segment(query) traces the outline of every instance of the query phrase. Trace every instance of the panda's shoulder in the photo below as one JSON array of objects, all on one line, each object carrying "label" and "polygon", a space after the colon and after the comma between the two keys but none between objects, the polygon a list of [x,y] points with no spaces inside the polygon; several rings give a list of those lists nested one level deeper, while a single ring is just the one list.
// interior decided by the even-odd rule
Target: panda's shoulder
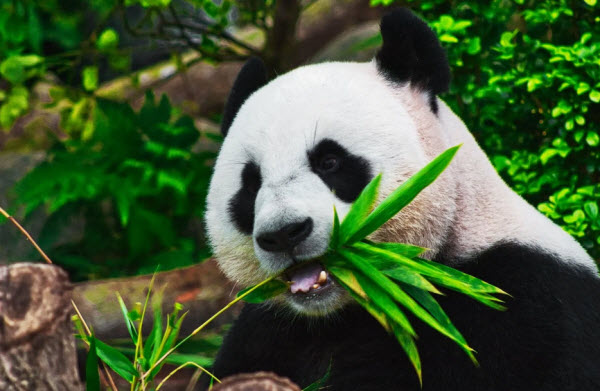
[{"label": "panda's shoulder", "polygon": [[[539,246],[508,242],[501,242],[478,254],[470,256],[468,260],[462,262],[461,270],[499,287],[510,295],[506,299],[507,310],[502,316],[507,322],[514,321],[513,326],[526,333],[528,325],[533,333],[543,329],[551,329],[569,339],[575,339],[588,332],[589,327],[600,330],[600,313],[596,308],[600,300],[600,278],[597,273],[584,265],[572,263],[558,255]],[[600,332],[594,330],[594,339],[600,344]],[[490,316],[497,317],[496,311],[492,311]],[[476,311],[480,317],[482,312]]]},{"label": "panda's shoulder", "polygon": [[[583,293],[587,291],[592,297],[600,286],[600,279],[596,273],[584,265],[573,263],[559,255],[538,245],[505,241],[496,244],[483,251],[468,256],[458,261],[461,270],[492,283],[497,284],[504,290],[509,289],[516,293],[523,292],[535,293],[538,288],[540,293],[547,293],[546,289],[557,289]],[[446,260],[441,257],[438,261],[445,263],[453,263],[457,260]]]}]

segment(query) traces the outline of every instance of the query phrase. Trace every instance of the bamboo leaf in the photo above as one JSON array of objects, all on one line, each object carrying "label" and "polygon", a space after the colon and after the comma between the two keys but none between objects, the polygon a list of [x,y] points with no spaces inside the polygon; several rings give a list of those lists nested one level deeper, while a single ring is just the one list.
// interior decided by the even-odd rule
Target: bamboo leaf
[{"label": "bamboo leaf", "polygon": [[[340,281],[338,281],[342,287],[347,290],[354,299],[364,308],[383,326],[386,331],[391,332],[391,323],[388,319],[383,311],[367,299],[365,299],[358,294],[354,292],[351,288]],[[362,288],[359,289],[364,292]]]},{"label": "bamboo leaf", "polygon": [[165,362],[170,364],[181,365],[187,362],[192,362],[203,367],[211,367],[214,361],[212,358],[194,354],[171,353],[165,360]]},{"label": "bamboo leaf", "polygon": [[365,219],[370,213],[377,198],[378,190],[381,180],[381,174],[379,174],[366,186],[352,205],[349,211],[345,217],[341,225],[340,236],[340,244],[342,245],[346,243],[350,237],[352,237],[361,226]]},{"label": "bamboo leaf", "polygon": [[332,235],[329,246],[330,248],[335,250],[336,249],[340,246],[340,222],[335,205],[334,207],[334,221]]},{"label": "bamboo leaf", "polygon": [[186,316],[187,316],[188,312],[186,311],[175,323],[172,330],[167,339],[161,352],[160,353],[159,357],[165,354],[174,344],[181,329],[181,325]]},{"label": "bamboo leaf", "polygon": [[[395,215],[403,208],[407,205],[425,188],[429,185],[441,174],[451,161],[461,145],[458,145],[446,150],[432,161],[402,184],[383,201],[368,215],[362,224],[344,243],[349,244],[361,240],[376,230]],[[344,221],[342,224],[342,232],[344,229]]]},{"label": "bamboo leaf", "polygon": [[480,279],[448,266],[429,260],[419,258],[418,261],[424,264],[433,266],[447,275],[446,279],[440,277],[440,281],[455,281],[460,282],[468,286],[470,290],[481,292],[499,294],[507,295],[509,294],[499,288]]},{"label": "bamboo leaf", "polygon": [[392,328],[395,336],[398,341],[407,355],[417,374],[419,382],[422,387],[422,371],[421,362],[416,343],[414,338],[404,330],[400,328],[393,324]]},{"label": "bamboo leaf", "polygon": [[367,295],[380,310],[384,313],[396,324],[412,336],[416,336],[416,333],[410,324],[408,319],[387,292],[369,278],[357,272],[356,278]]},{"label": "bamboo leaf", "polygon": [[[350,251],[340,250],[341,254],[348,260],[361,272],[367,276],[382,289],[383,289],[396,301],[412,312],[416,316],[431,327],[453,340],[459,344],[468,347],[464,339],[458,339],[401,289],[384,275],[360,257],[352,253],[352,247]],[[365,290],[368,294],[370,293]]]},{"label": "bamboo leaf", "polygon": [[134,377],[138,375],[131,362],[120,352],[116,349],[108,345],[94,337],[91,338],[95,341],[96,350],[98,357],[120,376],[124,379],[131,383]]},{"label": "bamboo leaf", "polygon": [[367,295],[357,280],[353,272],[349,269],[335,266],[332,266],[327,269],[338,281],[343,283],[346,286],[347,290],[350,290],[365,300],[368,298]]},{"label": "bamboo leaf", "polygon": [[413,245],[401,243],[383,242],[378,243],[364,240],[362,241],[371,245],[390,252],[410,258],[417,257],[429,249]]},{"label": "bamboo leaf", "polygon": [[330,376],[332,366],[330,361],[330,363],[326,372],[323,377],[322,377],[305,388],[301,391],[317,391],[323,388],[325,388],[325,385]]},{"label": "bamboo leaf", "polygon": [[129,312],[119,292],[116,292],[116,294],[126,325],[128,331],[133,342],[134,343],[136,342],[137,338],[137,333],[135,329],[135,327],[133,323],[130,319],[128,314]]},{"label": "bamboo leaf", "polygon": [[420,289],[437,294],[442,294],[439,290],[422,276],[406,267],[402,266],[398,266],[395,268],[382,271],[386,276],[395,280]]},{"label": "bamboo leaf", "polygon": [[[273,279],[252,292],[250,294],[243,298],[243,300],[249,303],[260,303],[266,300],[276,296],[284,292],[288,289],[288,285],[281,280]],[[238,292],[237,297],[239,297],[256,286],[252,286],[242,290]]]},{"label": "bamboo leaf", "polygon": [[427,276],[438,276],[441,278],[447,277],[446,273],[439,269],[434,265],[415,260],[387,250],[361,242],[356,242],[349,248],[358,255],[362,256],[364,258],[369,259],[369,263],[375,268],[384,270],[393,268],[399,266],[404,266],[414,271]]},{"label": "bamboo leaf", "polygon": [[[151,331],[152,338],[149,337],[146,341],[146,345],[144,348],[145,352],[145,356],[149,361],[150,366],[160,357],[159,355],[161,348],[161,343],[163,338],[162,311],[161,305],[162,299],[155,300],[153,311],[154,319],[152,333]],[[151,345],[151,350],[146,350],[147,345]]]},{"label": "bamboo leaf", "polygon": [[[402,288],[422,306],[443,326],[458,340],[464,341],[465,339],[452,323],[448,316],[443,310],[439,304],[429,293],[425,291],[406,284],[402,284]],[[477,364],[477,361],[473,353],[472,349],[466,348],[462,345],[460,345],[474,363]]]},{"label": "bamboo leaf", "polygon": [[98,356],[96,350],[96,346],[95,339],[93,336],[89,338],[90,340],[89,352],[88,352],[86,360],[86,391],[100,391],[100,382],[98,368]]}]

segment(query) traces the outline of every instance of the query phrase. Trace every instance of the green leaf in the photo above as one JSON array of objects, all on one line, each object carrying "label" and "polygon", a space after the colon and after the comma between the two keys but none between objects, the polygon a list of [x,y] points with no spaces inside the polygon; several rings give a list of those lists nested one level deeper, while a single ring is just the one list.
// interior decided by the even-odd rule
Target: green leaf
[{"label": "green leaf", "polygon": [[441,42],[454,43],[455,43],[459,42],[458,38],[450,34],[446,33],[444,34],[442,34],[439,38]]},{"label": "green leaf", "polygon": [[95,340],[97,354],[99,358],[120,376],[131,384],[133,377],[138,375],[131,362],[120,352],[116,349],[108,345],[94,337],[90,337]]},{"label": "green leaf", "polygon": [[378,248],[398,254],[409,258],[413,258],[421,255],[429,249],[413,245],[401,243],[383,242],[374,242],[366,241],[367,244],[374,246]]},{"label": "green leaf", "polygon": [[35,55],[19,55],[15,56],[11,56],[0,63],[0,74],[9,81],[14,84],[20,84],[28,78],[26,68],[32,67],[40,64],[44,61],[42,57]]},{"label": "green leaf", "polygon": [[590,100],[595,103],[596,103],[600,102],[600,91],[596,90],[592,90],[589,95]]},{"label": "green leaf", "polygon": [[595,220],[598,216],[599,209],[597,203],[593,201],[589,201],[584,204],[584,209],[588,216],[593,220]]},{"label": "green leaf", "polygon": [[586,136],[586,140],[587,144],[593,147],[597,146],[600,142],[600,139],[599,134],[593,131],[589,131]]},{"label": "green leaf", "polygon": [[334,207],[334,220],[332,233],[330,242],[329,247],[334,250],[338,248],[340,245],[340,223],[336,208]]},{"label": "green leaf", "polygon": [[330,376],[331,371],[332,363],[330,362],[325,374],[319,379],[303,389],[302,391],[318,391],[322,389],[322,388],[326,388],[326,383]]},{"label": "green leaf", "polygon": [[395,323],[400,327],[408,334],[414,337],[416,334],[407,317],[397,305],[392,298],[380,284],[376,283],[370,278],[360,273],[356,273],[355,277],[364,291],[372,302]]},{"label": "green leaf", "polygon": [[344,267],[336,266],[329,266],[328,270],[338,281],[342,283],[350,290],[363,299],[366,300],[368,299],[367,295],[357,280],[353,271]]},{"label": "green leaf", "polygon": [[82,82],[83,86],[86,91],[92,91],[97,89],[98,85],[98,68],[95,66],[88,66],[83,69],[82,74]]},{"label": "green leaf", "polygon": [[395,280],[418,288],[432,293],[441,294],[438,289],[435,288],[432,284],[419,274],[413,271],[408,268],[401,266],[399,266],[392,269],[384,270],[383,272],[386,276]]},{"label": "green leaf", "polygon": [[181,326],[183,321],[186,317],[188,313],[189,312],[185,312],[182,316],[178,318],[175,322],[172,327],[172,330],[170,334],[167,339],[163,349],[158,357],[162,357],[167,351],[168,350],[173,347],[174,344],[181,329]]},{"label": "green leaf", "polygon": [[[153,307],[153,327],[151,333],[152,338],[148,337],[145,343],[144,350],[144,355],[149,361],[150,365],[154,363],[161,356],[159,356],[161,349],[161,343],[163,338],[162,315],[162,308],[161,304],[162,300],[158,299],[159,300],[155,300]],[[152,350],[145,350],[150,345]]]},{"label": "green leaf", "polygon": [[[443,326],[459,340],[464,340],[464,338],[452,323],[447,315],[439,304],[429,293],[425,291],[406,284],[402,284],[402,288],[422,306]],[[461,346],[474,363],[477,363],[472,350]]]},{"label": "green leaf", "polygon": [[540,156],[540,160],[543,165],[544,165],[553,157],[558,154],[559,151],[557,149],[551,148],[547,148],[549,149],[545,149]]},{"label": "green leaf", "polygon": [[412,176],[394,191],[371,212],[359,229],[348,239],[346,243],[352,243],[364,238],[376,230],[412,201],[422,190],[433,182],[445,169],[449,164],[460,147],[460,144],[445,151],[428,164],[418,172]]},{"label": "green leaf", "polygon": [[87,355],[86,362],[86,391],[100,391],[100,382],[98,368],[98,356],[96,350],[96,341],[94,337],[90,337],[90,342],[89,351]]},{"label": "green leaf", "polygon": [[415,271],[429,277],[429,279],[435,279],[435,283],[444,286],[459,289],[481,293],[500,294],[507,294],[499,288],[485,282],[477,278],[442,264],[424,259],[419,258],[415,260],[370,245],[366,243],[359,243],[353,245],[352,250],[362,254],[370,259],[374,257],[392,260],[398,264],[406,266]]},{"label": "green leaf", "polygon": [[135,342],[136,344],[137,336],[137,332],[133,323],[129,316],[129,312],[119,292],[116,292],[116,294],[123,317],[126,324],[127,329],[134,344]]},{"label": "green leaf", "polygon": [[[340,254],[362,273],[370,279],[374,283],[377,288],[382,289],[394,300],[402,305],[425,323],[465,348],[469,348],[465,340],[461,338],[457,338],[454,334],[450,332],[393,282],[372,266],[366,262],[359,256],[351,251],[341,250]],[[369,297],[370,293],[362,283],[361,274],[355,276]],[[383,311],[388,308],[382,308]]]},{"label": "green leaf", "polygon": [[480,37],[475,37],[473,38],[472,38],[468,41],[467,52],[468,53],[472,55],[474,55],[480,52],[481,52],[481,41]]},{"label": "green leaf", "polygon": [[119,38],[118,34],[113,28],[108,28],[102,32],[96,42],[96,47],[101,50],[113,49],[118,46]]},{"label": "green leaf", "polygon": [[579,96],[580,95],[588,91],[589,91],[590,87],[589,83],[581,82],[577,85],[576,92]]},{"label": "green leaf", "polygon": [[352,237],[361,226],[371,211],[377,198],[378,190],[381,180],[381,174],[379,174],[365,187],[351,207],[344,219],[341,225],[340,234],[340,245],[344,245],[350,237]]},{"label": "green leaf", "polygon": [[177,365],[182,365],[188,362],[192,362],[200,366],[205,367],[209,367],[213,365],[214,359],[209,357],[193,354],[171,353],[165,360],[166,363]]},{"label": "green leaf", "polygon": [[410,336],[407,332],[396,325],[393,325],[392,327],[394,335],[400,344],[407,355],[416,372],[421,386],[422,386],[422,371],[421,362],[417,347],[414,338]]},{"label": "green leaf", "polygon": [[[273,279],[252,292],[250,294],[243,298],[243,300],[249,303],[259,303],[263,302],[284,292],[288,289],[288,285],[281,280]],[[240,291],[236,296],[239,297],[256,286],[251,286]]]}]

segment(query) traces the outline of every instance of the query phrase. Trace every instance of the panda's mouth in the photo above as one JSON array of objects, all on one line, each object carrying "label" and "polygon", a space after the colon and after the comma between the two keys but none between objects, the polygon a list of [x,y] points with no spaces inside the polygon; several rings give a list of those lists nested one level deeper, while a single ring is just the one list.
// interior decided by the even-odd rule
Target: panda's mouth
[{"label": "panda's mouth", "polygon": [[285,274],[289,281],[290,286],[289,290],[291,294],[295,295],[310,294],[321,292],[332,285],[333,281],[326,269],[316,260],[305,265],[298,266],[287,270]]},{"label": "panda's mouth", "polygon": [[285,270],[282,277],[288,281],[289,289],[283,296],[284,301],[300,314],[311,316],[325,316],[337,310],[349,302],[350,298],[345,289],[341,287],[318,259],[308,260]]}]

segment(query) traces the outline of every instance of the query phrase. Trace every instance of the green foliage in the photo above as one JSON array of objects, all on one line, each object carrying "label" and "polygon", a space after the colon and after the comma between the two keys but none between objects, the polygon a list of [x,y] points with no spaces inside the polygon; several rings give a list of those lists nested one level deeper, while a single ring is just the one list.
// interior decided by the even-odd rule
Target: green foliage
[{"label": "green foliage", "polygon": [[[334,227],[328,251],[320,260],[341,286],[348,290],[352,297],[380,322],[387,331],[394,334],[413,365],[421,382],[421,363],[416,344],[416,334],[404,312],[408,311],[417,318],[458,344],[473,361],[477,363],[472,349],[431,294],[442,294],[433,284],[462,293],[492,308],[502,310],[501,300],[493,295],[506,294],[501,289],[452,268],[417,257],[427,249],[406,244],[394,243],[372,243],[364,238],[378,229],[407,205],[426,187],[434,181],[449,164],[460,146],[456,146],[447,150],[406,181],[373,209],[377,196],[381,175],[377,176],[361,193],[340,225],[335,212]],[[239,293],[238,297],[246,296],[245,300],[252,302],[263,301],[284,292],[285,283],[272,278]],[[278,281],[281,288],[273,286]]]},{"label": "green foliage", "polygon": [[[87,390],[99,391],[98,364],[100,360],[131,385],[131,390],[141,391],[158,390],[170,376],[186,366],[194,366],[214,377],[211,373],[205,370],[204,366],[212,365],[212,359],[196,354],[183,354],[174,352],[175,345],[180,346],[181,342],[177,343],[182,323],[188,312],[180,314],[182,307],[179,303],[175,303],[172,313],[168,314],[165,321],[162,316],[161,303],[161,295],[155,295],[152,306],[154,318],[153,325],[149,335],[144,339],[142,335],[142,329],[154,282],[154,277],[150,283],[143,307],[129,311],[120,295],[116,293],[123,316],[131,337],[127,344],[134,347],[125,346],[113,347],[99,340],[93,333],[85,331],[83,319],[78,316],[74,316],[73,321],[79,338],[87,344],[89,349],[86,362]],[[157,386],[154,380],[166,363],[180,365],[167,376]]]},{"label": "green foliage", "polygon": [[[568,0],[465,2],[430,0],[405,2],[433,26],[447,51],[453,75],[451,91],[442,97],[464,121],[491,158],[495,166],[510,186],[580,241],[595,259],[600,259],[600,221],[597,212],[600,194],[600,8],[596,1]],[[372,4],[391,4],[391,0],[371,0]]]},{"label": "green foliage", "polygon": [[[210,253],[195,231],[204,212],[206,194],[211,171],[210,163],[217,155],[213,152],[194,152],[193,148],[201,134],[190,117],[178,115],[164,95],[157,104],[152,93],[147,93],[145,104],[137,113],[127,104],[98,100],[91,132],[87,137],[56,144],[48,153],[47,159],[18,183],[15,189],[18,199],[28,213],[44,205],[51,214],[40,236],[40,243],[55,261],[72,272],[72,278],[76,279],[153,271],[158,263],[167,269],[193,264],[207,257]],[[60,237],[60,227],[75,216],[84,216],[86,224],[79,242],[65,243]]]},{"label": "green foliage", "polygon": [[[145,47],[151,47],[159,57],[169,50],[176,59],[178,72],[199,59],[206,61],[239,60],[258,50],[235,38],[225,30],[235,22],[245,25],[252,24],[262,30],[268,30],[267,20],[273,13],[273,1],[262,2],[222,0],[189,0],[181,2],[166,0],[97,0],[90,2],[82,0],[63,2],[57,0],[39,1],[0,1],[0,128],[7,132],[16,121],[31,109],[32,103],[29,91],[38,80],[60,80],[62,90],[60,100],[68,100],[70,104],[60,109],[71,120],[78,118],[77,104],[97,90],[103,80],[127,73],[135,80],[137,76],[131,69],[132,59],[137,55],[144,57]],[[186,62],[181,60],[182,45],[196,52],[198,56]],[[61,124],[69,133],[73,124],[64,120]],[[232,19],[232,10],[235,6],[237,22]],[[156,41],[161,41],[162,50],[155,47]]]}]

